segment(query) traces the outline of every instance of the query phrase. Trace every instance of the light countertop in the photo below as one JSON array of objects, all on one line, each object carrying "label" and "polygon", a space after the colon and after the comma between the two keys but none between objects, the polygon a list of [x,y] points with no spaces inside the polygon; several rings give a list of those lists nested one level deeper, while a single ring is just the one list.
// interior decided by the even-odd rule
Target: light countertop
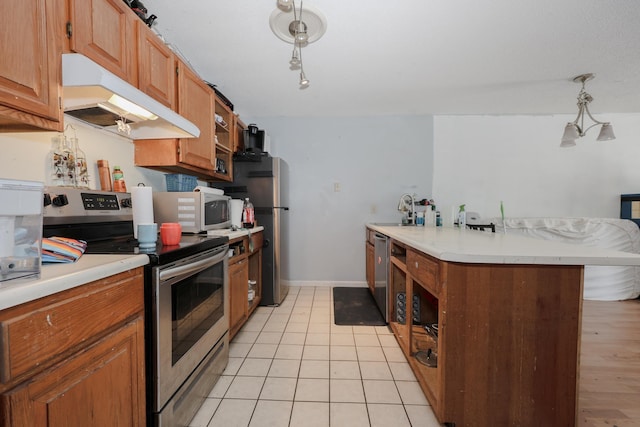
[{"label": "light countertop", "polygon": [[368,227],[429,255],[444,261],[471,263],[514,264],[579,265],[640,265],[640,254],[636,254],[574,244],[538,239],[525,236],[499,232],[494,233],[468,229],[441,227],[393,226],[385,225],[367,224]]},{"label": "light countertop", "polygon": [[76,263],[60,264],[42,264],[40,279],[17,279],[0,282],[0,310],[27,302],[91,282],[106,277],[148,264],[149,260],[148,255],[101,255],[83,254]]},{"label": "light countertop", "polygon": [[230,241],[237,238],[241,238],[247,236],[251,233],[251,234],[259,232],[264,230],[264,226],[258,226],[251,229],[244,229],[244,228],[236,230],[226,229],[213,230],[209,230],[207,233],[208,236],[227,236]]}]

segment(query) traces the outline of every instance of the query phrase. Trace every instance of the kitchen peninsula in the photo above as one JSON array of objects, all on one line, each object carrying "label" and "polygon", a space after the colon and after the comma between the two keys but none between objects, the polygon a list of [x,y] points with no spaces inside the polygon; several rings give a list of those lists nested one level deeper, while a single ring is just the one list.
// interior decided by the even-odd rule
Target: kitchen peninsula
[{"label": "kitchen peninsula", "polygon": [[[387,293],[389,326],[393,331],[439,421],[456,427],[469,425],[480,426],[512,425],[525,426],[576,426],[583,278],[583,265],[640,265],[640,255],[540,240],[515,235],[454,228],[375,225],[370,223],[367,227],[367,245],[373,244],[374,234],[388,236],[388,280]],[[384,261],[381,257],[372,259],[369,245],[367,265],[371,268]],[[382,284],[368,276],[369,285],[375,287]]]}]

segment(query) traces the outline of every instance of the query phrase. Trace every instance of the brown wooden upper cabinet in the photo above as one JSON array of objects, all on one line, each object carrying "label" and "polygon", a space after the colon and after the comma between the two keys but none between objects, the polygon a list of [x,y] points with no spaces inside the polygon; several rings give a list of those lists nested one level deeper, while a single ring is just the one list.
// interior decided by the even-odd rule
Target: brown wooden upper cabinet
[{"label": "brown wooden upper cabinet", "polygon": [[236,136],[234,141],[233,152],[236,153],[244,150],[244,132],[247,128],[246,124],[237,116],[235,116],[235,128]]},{"label": "brown wooden upper cabinet", "polygon": [[214,111],[216,119],[215,130],[216,152],[215,150],[216,162],[215,176],[218,180],[231,181],[233,176],[233,168],[232,158],[236,137],[236,133],[235,129],[236,123],[236,118],[230,108],[222,102],[218,96],[215,96]]},{"label": "brown wooden upper cabinet", "polygon": [[2,59],[0,63],[0,128],[7,132],[44,130],[63,131],[61,91],[61,37],[55,29],[62,20],[62,8],[59,0],[26,0],[18,2],[0,1],[0,44],[2,48]]},{"label": "brown wooden upper cabinet", "polygon": [[181,60],[176,59],[177,112],[198,127],[201,135],[197,138],[145,140],[135,140],[135,165],[173,173],[183,173],[196,176],[201,179],[208,180],[214,179],[215,163],[214,118],[214,92],[202,79]]},{"label": "brown wooden upper cabinet", "polygon": [[[175,56],[176,60],[177,80],[176,111],[197,126],[200,130],[200,136],[195,138],[146,140],[135,140],[135,165],[173,173],[182,173],[195,176],[204,181],[232,181],[232,158],[236,135],[236,119],[232,111],[220,101],[211,87],[185,63]],[[223,120],[216,122],[216,114]]]},{"label": "brown wooden upper cabinet", "polygon": [[178,61],[178,113],[194,123],[200,130],[200,136],[196,138],[188,138],[180,139],[180,162],[212,172],[215,168],[214,123],[214,92],[203,80],[182,61]]},{"label": "brown wooden upper cabinet", "polygon": [[121,0],[69,0],[69,20],[67,24],[67,36],[69,40],[69,49],[74,52],[81,53],[119,77],[136,86],[138,81],[137,70],[137,50],[136,23],[139,19],[131,9]]},{"label": "brown wooden upper cabinet", "polygon": [[175,55],[167,45],[141,20],[137,20],[138,46],[138,87],[144,92],[159,102],[176,111],[176,72]]}]

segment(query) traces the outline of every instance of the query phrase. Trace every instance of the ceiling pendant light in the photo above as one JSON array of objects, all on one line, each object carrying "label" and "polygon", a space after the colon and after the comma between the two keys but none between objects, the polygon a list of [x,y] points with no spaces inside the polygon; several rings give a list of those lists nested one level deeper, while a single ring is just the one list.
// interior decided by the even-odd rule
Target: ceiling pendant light
[{"label": "ceiling pendant light", "polygon": [[299,52],[300,56],[300,79],[299,81],[300,89],[304,89],[308,87],[310,83],[305,74],[304,71],[302,63],[302,51],[301,48]]},{"label": "ceiling pendant light", "polygon": [[298,53],[299,49],[298,46],[294,46],[291,59],[289,62],[290,66],[290,69],[295,70],[300,69],[301,61],[300,63],[300,58]]},{"label": "ceiling pendant light", "polygon": [[[567,123],[561,141],[560,147],[571,147],[576,145],[576,140],[585,135],[588,130],[598,125],[603,125],[597,139],[599,141],[604,141],[616,139],[610,122],[602,122],[595,119],[590,112],[588,106],[593,101],[593,97],[585,91],[585,82],[595,78],[594,74],[587,73],[576,77],[572,80],[577,83],[582,83],[582,87],[578,95],[578,115],[574,121]],[[587,127],[584,125],[585,113],[594,123]]]},{"label": "ceiling pendant light", "polygon": [[312,7],[303,7],[303,1],[301,0],[298,7],[295,0],[278,0],[277,4],[278,8],[272,12],[269,20],[271,29],[277,37],[286,42],[293,44],[293,49],[289,64],[291,70],[300,70],[300,90],[309,87],[309,81],[304,73],[302,59],[302,48],[317,40],[323,35],[326,30],[326,19],[322,13]]},{"label": "ceiling pendant light", "polygon": [[309,81],[306,77],[304,73],[305,72],[301,70],[300,75],[300,82],[299,82],[301,87],[305,87],[309,85],[310,82]]}]

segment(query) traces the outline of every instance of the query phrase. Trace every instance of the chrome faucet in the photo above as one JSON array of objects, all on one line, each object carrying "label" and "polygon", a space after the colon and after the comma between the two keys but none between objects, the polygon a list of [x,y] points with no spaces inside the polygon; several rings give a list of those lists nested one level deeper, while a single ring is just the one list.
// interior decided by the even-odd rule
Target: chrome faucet
[{"label": "chrome faucet", "polygon": [[[416,194],[404,193],[400,198],[398,206],[398,211],[399,211],[408,216],[408,223],[414,225],[415,225],[416,210],[415,209],[415,202]],[[407,204],[407,198],[410,201]]]}]

